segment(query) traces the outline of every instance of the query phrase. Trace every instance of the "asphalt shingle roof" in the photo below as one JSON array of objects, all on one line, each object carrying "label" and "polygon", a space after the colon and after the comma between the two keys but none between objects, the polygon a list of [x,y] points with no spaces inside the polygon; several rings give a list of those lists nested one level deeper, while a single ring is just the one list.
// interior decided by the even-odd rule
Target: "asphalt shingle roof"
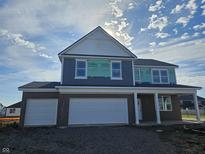
[{"label": "asphalt shingle roof", "polygon": [[29,83],[19,87],[20,88],[55,88],[55,86],[59,86],[60,84],[60,82],[38,82],[34,81],[34,82]]},{"label": "asphalt shingle roof", "polygon": [[[26,84],[18,88],[41,88],[41,89],[45,88],[49,89],[50,88],[55,88],[55,86],[70,86],[68,85],[61,85],[60,82],[33,82]],[[199,87],[185,85],[175,84],[152,84],[146,83],[142,83],[140,84],[136,84],[135,87],[162,87],[167,88],[165,87],[170,88],[201,88]],[[102,87],[105,85],[94,85],[97,86]],[[115,86],[118,87],[122,87],[120,84],[119,86]],[[88,85],[81,85],[84,86],[90,86]],[[132,87],[130,86],[123,86],[126,87]],[[75,85],[72,85],[72,86],[76,86]],[[80,85],[76,85],[77,86],[78,86]],[[111,86],[113,86],[112,84]]]},{"label": "asphalt shingle roof", "polygon": [[13,104],[9,106],[6,107],[8,108],[20,108],[20,103],[22,102],[18,102],[18,103]]},{"label": "asphalt shingle roof", "polygon": [[179,67],[177,65],[164,62],[152,59],[136,59],[134,63],[136,65],[151,66],[168,66]]}]

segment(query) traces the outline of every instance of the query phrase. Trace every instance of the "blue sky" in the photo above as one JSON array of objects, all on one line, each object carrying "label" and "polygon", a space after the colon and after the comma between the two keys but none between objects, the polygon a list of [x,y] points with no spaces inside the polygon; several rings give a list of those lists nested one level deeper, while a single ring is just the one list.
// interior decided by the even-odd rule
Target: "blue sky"
[{"label": "blue sky", "polygon": [[60,63],[57,54],[66,47],[99,25],[106,29],[112,35],[130,49],[140,58],[152,58],[177,64],[181,67],[177,69],[177,79],[178,83],[204,87],[204,89],[199,91],[199,95],[205,96],[205,0],[182,0],[178,1],[166,0],[159,0],[155,1],[151,0],[92,0],[85,1],[75,0],[64,1],[50,0],[40,0],[30,1],[24,0],[6,1],[0,0],[0,72],[0,100],[5,106],[21,100],[21,92],[16,88],[31,81],[60,81]]}]

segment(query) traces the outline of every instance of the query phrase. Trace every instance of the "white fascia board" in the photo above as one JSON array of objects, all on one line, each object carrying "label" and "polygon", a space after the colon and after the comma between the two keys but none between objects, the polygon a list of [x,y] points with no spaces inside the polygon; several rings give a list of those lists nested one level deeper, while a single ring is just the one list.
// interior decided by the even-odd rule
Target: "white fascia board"
[{"label": "white fascia board", "polygon": [[199,89],[197,88],[176,88],[152,87],[92,87],[84,86],[86,87],[74,86],[57,86],[55,87],[60,90],[58,91],[61,93],[132,93],[136,92],[139,93],[149,93],[154,94],[152,93],[169,94],[190,94],[194,93]]},{"label": "white fascia board", "polygon": [[18,88],[19,91],[28,92],[58,92],[58,90],[54,88]]},{"label": "white fascia board", "polygon": [[125,57],[119,57],[109,56],[111,57],[105,56],[100,56],[96,55],[96,56],[91,55],[93,56],[85,55],[86,56],[81,55],[77,56],[78,55],[59,55],[59,58],[63,58],[61,57],[67,58],[65,57],[69,58],[67,57],[72,58],[80,58],[85,59],[89,58],[100,59],[113,59],[111,60],[116,59],[137,59],[135,58],[129,57],[131,58]]}]

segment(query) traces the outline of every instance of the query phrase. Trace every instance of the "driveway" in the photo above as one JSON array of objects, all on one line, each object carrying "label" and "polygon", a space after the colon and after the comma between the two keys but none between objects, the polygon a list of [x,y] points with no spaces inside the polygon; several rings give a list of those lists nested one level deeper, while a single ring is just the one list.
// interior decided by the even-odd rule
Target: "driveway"
[{"label": "driveway", "polygon": [[168,143],[160,141],[158,134],[153,131],[147,130],[131,127],[86,127],[82,128],[67,128],[63,129],[51,128],[29,128],[22,130],[9,128],[5,130],[1,130],[0,135],[0,148],[9,148],[10,153],[43,153],[70,153],[75,154],[73,153],[105,154],[110,154],[108,153],[117,154],[123,154],[127,153],[132,154],[132,153],[147,154],[153,154],[164,153],[162,154],[171,153],[175,153],[175,147]]}]

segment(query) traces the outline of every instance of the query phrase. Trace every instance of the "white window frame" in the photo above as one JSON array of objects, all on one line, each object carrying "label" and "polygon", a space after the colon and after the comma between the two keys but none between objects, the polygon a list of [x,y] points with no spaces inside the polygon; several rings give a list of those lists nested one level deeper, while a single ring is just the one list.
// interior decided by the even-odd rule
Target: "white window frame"
[{"label": "white window frame", "polygon": [[[161,99],[162,100],[163,109],[161,109],[161,106],[160,106],[160,111],[172,111],[173,110],[173,107],[172,107],[172,99],[171,99],[171,96],[159,96],[159,101]],[[164,99],[164,97],[168,97],[170,101],[171,109],[169,110],[167,109],[167,104],[165,102],[163,102]],[[160,103],[160,102],[159,102]],[[160,105],[161,105],[161,104]]]},{"label": "white window frame", "polygon": [[[168,69],[153,69],[151,70],[152,82],[154,84],[169,84],[170,83],[169,80],[169,73]],[[159,71],[160,82],[154,82],[153,70],[154,71]],[[166,71],[167,72],[167,76],[168,80],[167,82],[162,82],[161,77],[162,77],[161,72],[162,71]]]},{"label": "white window frame", "polygon": [[[75,59],[75,79],[87,79],[87,60],[85,59]],[[81,76],[77,76],[77,62],[79,61],[81,61],[85,62],[85,76],[83,77]]]},{"label": "white window frame", "polygon": [[[116,60],[112,60],[110,64],[111,76],[111,80],[122,80],[122,67],[121,63],[123,62]],[[120,77],[113,77],[112,68],[112,63],[116,62],[115,63],[117,62],[120,63]]]},{"label": "white window frame", "polygon": [[[140,68],[135,68],[134,72],[136,70],[140,71],[139,72],[139,80],[135,80],[135,81],[140,82],[141,80],[141,75]],[[135,75],[135,72],[134,73]]]}]

